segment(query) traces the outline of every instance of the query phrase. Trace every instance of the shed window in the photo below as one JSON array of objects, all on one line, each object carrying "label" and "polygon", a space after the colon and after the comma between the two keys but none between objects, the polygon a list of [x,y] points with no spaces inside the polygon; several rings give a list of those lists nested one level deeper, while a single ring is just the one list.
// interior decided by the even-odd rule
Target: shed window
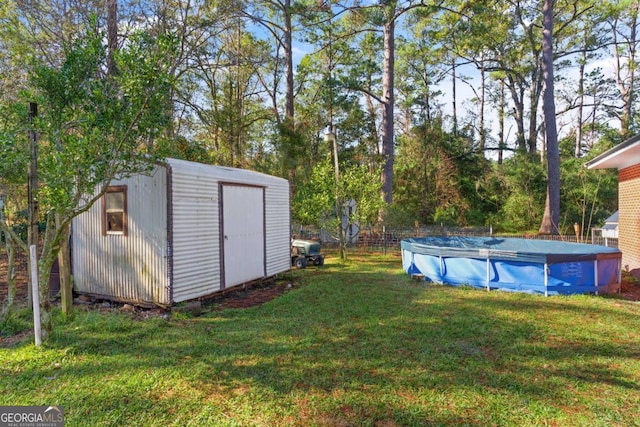
[{"label": "shed window", "polygon": [[103,235],[127,235],[127,186],[113,186],[108,188],[103,198]]}]

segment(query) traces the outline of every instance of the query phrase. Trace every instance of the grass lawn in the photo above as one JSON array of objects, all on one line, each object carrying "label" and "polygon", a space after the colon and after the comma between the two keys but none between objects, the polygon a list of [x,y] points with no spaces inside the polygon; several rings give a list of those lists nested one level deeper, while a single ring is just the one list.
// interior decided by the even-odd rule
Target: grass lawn
[{"label": "grass lawn", "polygon": [[295,283],[291,291],[263,305],[246,309],[210,310],[199,317],[175,316],[167,321],[160,317],[138,320],[125,313],[79,312],[72,321],[57,323],[55,335],[41,348],[34,347],[32,338],[10,348],[0,348],[0,405],[63,405],[68,426],[460,426],[640,426],[640,304],[619,299],[590,296],[547,297],[441,286],[412,281],[401,269],[398,255],[358,255],[343,263],[330,256],[324,267],[291,272],[284,278]]}]

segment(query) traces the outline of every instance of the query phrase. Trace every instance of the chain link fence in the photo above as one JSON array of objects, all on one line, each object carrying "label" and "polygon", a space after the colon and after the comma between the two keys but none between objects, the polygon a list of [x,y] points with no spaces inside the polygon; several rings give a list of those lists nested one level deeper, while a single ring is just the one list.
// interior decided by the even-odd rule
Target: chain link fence
[{"label": "chain link fence", "polygon": [[[347,246],[350,250],[359,251],[384,252],[400,251],[400,243],[403,239],[416,237],[439,236],[488,236],[548,240],[568,242],[593,244],[614,247],[618,247],[618,238],[602,237],[602,233],[594,232],[587,238],[579,238],[575,235],[552,235],[494,233],[491,227],[457,227],[435,226],[422,226],[411,228],[403,228],[380,226],[374,227],[362,227],[355,233],[349,233]],[[335,234],[323,229],[293,225],[291,231],[292,238],[318,241],[326,248],[338,247],[339,241]]]}]

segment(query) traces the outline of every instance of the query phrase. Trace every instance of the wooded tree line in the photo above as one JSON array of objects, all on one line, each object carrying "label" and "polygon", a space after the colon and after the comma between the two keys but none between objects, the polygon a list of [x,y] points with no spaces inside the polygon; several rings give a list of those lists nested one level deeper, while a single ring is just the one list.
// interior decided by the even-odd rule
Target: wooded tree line
[{"label": "wooded tree line", "polygon": [[[166,100],[159,108],[162,112],[139,139],[138,151],[261,171],[289,178],[292,187],[294,219],[312,221],[305,206],[314,191],[333,192],[316,184],[325,181],[314,175],[334,151],[324,133],[334,131],[340,169],[364,168],[378,181],[386,206],[385,221],[403,224],[426,224],[489,225],[508,231],[537,229],[543,217],[547,184],[545,123],[542,115],[543,73],[543,1],[498,0],[488,1],[436,0],[406,1],[240,0],[7,0],[0,7],[0,119],[3,132],[3,184],[26,181],[27,150],[20,149],[15,141],[27,139],[23,124],[29,98],[37,99],[59,80],[34,80],[35,70],[47,68],[69,76],[75,71],[67,64],[69,49],[96,33],[92,43],[103,46],[105,58],[92,72],[107,74],[113,67],[110,54],[137,44],[142,34],[158,53],[157,40],[166,40],[161,69],[167,73]],[[561,172],[561,209],[558,228],[595,225],[616,208],[615,174],[583,170],[583,161],[631,135],[637,127],[638,102],[634,96],[636,82],[638,1],[612,1],[556,0],[553,4],[553,50]],[[103,140],[104,148],[84,154],[107,157],[109,139]],[[75,158],[58,158],[63,167],[74,167]],[[474,98],[462,104],[460,93],[471,90]],[[139,66],[160,67],[141,58]],[[124,72],[121,84],[133,85]],[[42,107],[41,116],[57,114]],[[362,219],[374,222],[379,214]]]}]

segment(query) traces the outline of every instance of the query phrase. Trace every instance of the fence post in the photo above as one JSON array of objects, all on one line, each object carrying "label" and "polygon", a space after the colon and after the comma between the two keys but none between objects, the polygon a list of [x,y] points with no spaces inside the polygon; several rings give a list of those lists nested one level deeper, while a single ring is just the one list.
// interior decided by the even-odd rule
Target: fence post
[{"label": "fence post", "polygon": [[34,329],[35,343],[36,347],[41,345],[41,327],[40,308],[39,297],[38,278],[36,245],[30,245],[30,270],[31,282],[33,305]]},{"label": "fence post", "polygon": [[387,243],[386,227],[384,224],[382,228],[383,232],[383,254],[386,255]]},{"label": "fence post", "polygon": [[[30,101],[29,106],[28,115],[30,127],[29,131],[30,151],[30,163],[28,175],[28,213],[29,225],[27,238],[29,246],[34,245],[37,256],[37,249],[39,242],[38,230],[39,212],[39,206],[37,197],[38,187],[38,154],[37,135],[34,128],[34,121],[37,116],[38,104]],[[29,308],[32,308],[32,300],[33,296],[31,293],[33,286],[28,286],[28,294],[27,303]]]}]

